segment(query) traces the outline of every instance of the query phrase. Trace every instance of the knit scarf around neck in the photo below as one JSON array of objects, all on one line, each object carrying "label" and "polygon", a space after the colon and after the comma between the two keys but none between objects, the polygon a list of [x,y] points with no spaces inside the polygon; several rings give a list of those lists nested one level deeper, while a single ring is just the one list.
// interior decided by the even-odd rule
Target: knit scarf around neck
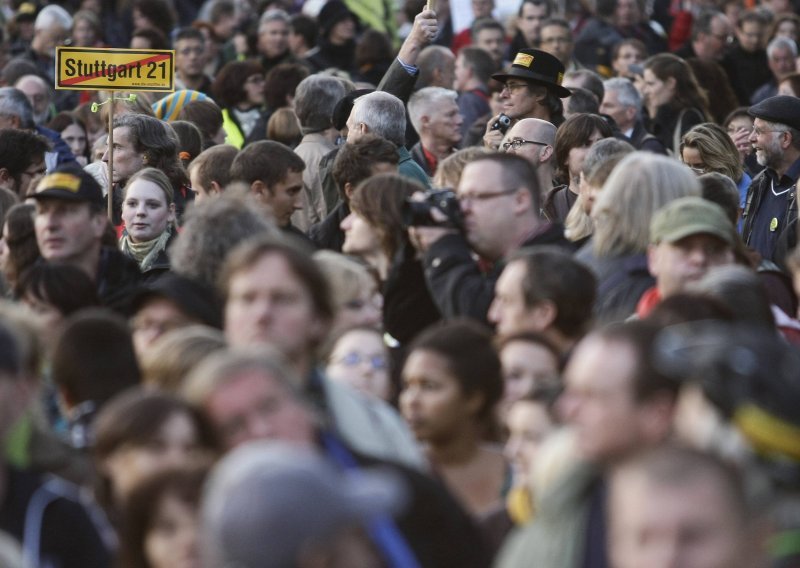
[{"label": "knit scarf around neck", "polygon": [[134,259],[139,265],[142,272],[145,272],[150,269],[158,256],[166,247],[171,235],[170,230],[165,230],[160,236],[155,239],[149,241],[138,243],[133,242],[127,233],[123,234],[119,242],[121,252]]}]

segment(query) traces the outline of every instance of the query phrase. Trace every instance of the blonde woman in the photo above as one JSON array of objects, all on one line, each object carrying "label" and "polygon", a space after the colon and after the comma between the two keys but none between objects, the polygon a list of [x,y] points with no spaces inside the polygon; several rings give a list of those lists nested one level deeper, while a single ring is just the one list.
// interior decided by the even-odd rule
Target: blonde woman
[{"label": "blonde woman", "polygon": [[172,227],[176,218],[173,188],[167,176],[160,170],[153,168],[146,168],[133,175],[125,186],[122,213],[124,228],[119,244],[121,251],[137,262],[146,279],[153,279],[168,271],[170,266],[167,249],[173,237]]},{"label": "blonde woman", "polygon": [[682,137],[680,148],[680,155],[682,162],[690,168],[697,175],[713,172],[719,173],[728,177],[736,184],[739,192],[739,202],[740,208],[744,208],[748,189],[752,180],[750,176],[745,172],[737,149],[727,132],[721,127],[713,123],[704,123],[694,127]]}]

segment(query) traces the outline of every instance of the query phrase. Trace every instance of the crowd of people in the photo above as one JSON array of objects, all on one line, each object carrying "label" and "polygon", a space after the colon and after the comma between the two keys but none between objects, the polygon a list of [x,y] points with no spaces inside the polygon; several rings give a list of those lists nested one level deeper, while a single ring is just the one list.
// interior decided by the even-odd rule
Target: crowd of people
[{"label": "crowd of people", "polygon": [[[12,2],[0,7],[0,405],[0,566],[11,568],[581,568],[786,568],[800,566],[800,251],[797,232],[797,182],[800,177],[800,6],[792,0],[447,1],[307,0],[168,0]],[[176,91],[170,93],[55,90],[56,48],[61,46],[174,50]]]}]

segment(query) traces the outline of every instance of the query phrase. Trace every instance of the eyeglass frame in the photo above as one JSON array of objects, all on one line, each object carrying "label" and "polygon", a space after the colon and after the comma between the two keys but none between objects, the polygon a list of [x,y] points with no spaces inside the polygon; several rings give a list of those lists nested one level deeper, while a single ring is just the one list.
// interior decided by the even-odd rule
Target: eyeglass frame
[{"label": "eyeglass frame", "polygon": [[693,172],[698,175],[703,175],[709,172],[709,170],[708,166],[704,166],[701,168],[702,167],[693,166],[685,162],[681,162]]},{"label": "eyeglass frame", "polygon": [[517,89],[525,87],[529,87],[529,83],[516,83],[512,84],[508,83],[505,83],[501,92],[506,91],[511,94]]},{"label": "eyeglass frame", "polygon": [[483,192],[478,192],[471,194],[463,195],[459,194],[457,197],[460,204],[467,204],[471,205],[473,201],[484,201],[496,198],[515,194],[521,188],[514,188],[514,189]]},{"label": "eyeglass frame", "polygon": [[754,125],[750,130],[750,133],[755,133],[756,137],[770,132],[774,133],[775,132],[784,133],[790,131],[787,129],[760,129]]},{"label": "eyeglass frame", "polygon": [[544,147],[549,146],[550,144],[543,142],[518,138],[502,143],[501,145],[506,152],[511,148],[518,150],[522,145],[527,144],[532,144]]},{"label": "eyeglass frame", "polygon": [[340,364],[349,367],[355,367],[365,362],[369,363],[370,368],[376,371],[383,370],[387,370],[389,367],[389,359],[384,355],[370,355],[372,356],[363,355],[355,351],[351,351],[340,357],[330,362],[334,364]]}]

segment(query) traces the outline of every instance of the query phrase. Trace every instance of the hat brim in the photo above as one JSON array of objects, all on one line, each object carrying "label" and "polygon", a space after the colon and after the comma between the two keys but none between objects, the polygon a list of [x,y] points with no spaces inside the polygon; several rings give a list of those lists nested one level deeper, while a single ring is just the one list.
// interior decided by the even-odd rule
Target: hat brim
[{"label": "hat brim", "polygon": [[513,69],[505,73],[500,73],[492,75],[492,79],[504,83],[511,78],[517,78],[525,80],[527,82],[544,86],[551,90],[560,98],[566,98],[571,96],[572,92],[568,89],[551,81],[538,77],[534,77],[529,74],[522,72],[514,72],[517,71]]},{"label": "hat brim", "polygon": [[[26,196],[35,199],[57,199],[67,201],[90,203],[92,201],[76,194],[68,190],[64,190],[56,188],[52,188]],[[97,203],[103,203],[102,199]]]},{"label": "hat brim", "polygon": [[677,229],[662,237],[661,241],[672,244],[687,237],[700,234],[706,234],[718,238],[732,248],[736,246],[733,235],[725,231],[707,224],[696,223],[684,226]]}]

